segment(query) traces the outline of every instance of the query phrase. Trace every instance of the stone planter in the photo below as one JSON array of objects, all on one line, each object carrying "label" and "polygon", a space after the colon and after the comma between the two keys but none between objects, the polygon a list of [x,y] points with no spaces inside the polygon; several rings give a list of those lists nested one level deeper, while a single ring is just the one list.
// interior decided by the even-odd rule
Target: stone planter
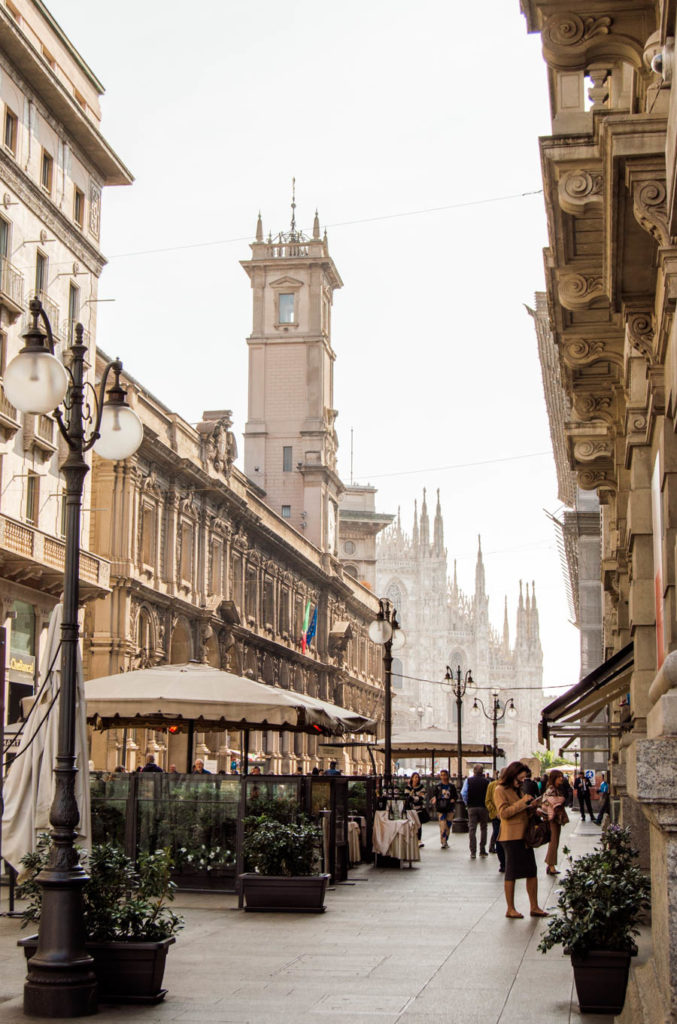
[{"label": "stone planter", "polygon": [[178,889],[183,891],[198,890],[209,891],[232,892],[235,886],[235,867],[218,872],[180,871],[172,871],[172,881],[176,883]]},{"label": "stone planter", "polygon": [[622,951],[589,950],[584,956],[571,953],[575,984],[581,1013],[619,1014],[623,1008],[628,980],[631,953]]},{"label": "stone planter", "polygon": [[251,872],[239,875],[247,911],[318,913],[325,910],[324,901],[327,885],[330,878],[329,874],[290,877],[276,876],[264,876]]},{"label": "stone planter", "polygon": [[[157,942],[133,941],[86,942],[86,950],[94,959],[94,971],[97,981],[97,998],[103,1002],[155,1004],[163,1000],[167,990],[162,988],[162,984],[168,947],[176,941],[174,936]],[[23,947],[27,961],[37,950],[38,936],[34,935],[18,941],[18,945]]]}]

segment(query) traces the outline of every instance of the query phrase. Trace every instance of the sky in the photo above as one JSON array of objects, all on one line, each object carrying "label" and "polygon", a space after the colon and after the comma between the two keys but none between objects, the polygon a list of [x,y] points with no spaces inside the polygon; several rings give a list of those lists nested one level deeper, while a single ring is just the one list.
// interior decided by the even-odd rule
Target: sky
[{"label": "sky", "polygon": [[524,308],[544,286],[542,250],[547,241],[537,136],[550,133],[546,72],[538,36],[529,36],[517,0],[483,0],[482,5],[445,0],[341,0],[206,0],[192,8],[172,0],[128,0],[92,4],[90,0],[47,0],[48,8],[107,89],[102,99],[104,135],[135,176],[134,185],[104,191],[101,247],[108,260],[99,289],[98,321],[97,342],[105,352],[122,358],[127,371],[186,420],[197,423],[205,409],[233,409],[241,460],[247,408],[247,337],[251,328],[251,290],[239,260],[247,259],[259,209],[266,234],[289,228],[292,177],[296,178],[297,224],[309,232],[316,207],[345,287],[335,293],[332,320],[340,473],[349,483],[353,432],[353,480],[376,485],[378,510],[402,514],[403,527],[410,531],[414,499],[440,491],[450,568],[456,558],[460,587],[472,592],[478,534],[482,539],[492,624],[502,630],[505,594],[513,638],[519,580],[535,581],[544,651],[544,684],[550,696],[579,679],[579,637],[569,615],[550,512],[560,510],[533,322]]}]

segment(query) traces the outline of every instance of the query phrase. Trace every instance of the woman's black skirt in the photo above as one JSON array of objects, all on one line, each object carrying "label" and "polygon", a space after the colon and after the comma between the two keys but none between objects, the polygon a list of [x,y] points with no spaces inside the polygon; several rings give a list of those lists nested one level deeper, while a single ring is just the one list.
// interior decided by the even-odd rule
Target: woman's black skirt
[{"label": "woman's black skirt", "polygon": [[517,879],[536,877],[537,871],[534,850],[526,846],[523,839],[501,842],[506,857],[505,876],[505,881],[513,881]]}]

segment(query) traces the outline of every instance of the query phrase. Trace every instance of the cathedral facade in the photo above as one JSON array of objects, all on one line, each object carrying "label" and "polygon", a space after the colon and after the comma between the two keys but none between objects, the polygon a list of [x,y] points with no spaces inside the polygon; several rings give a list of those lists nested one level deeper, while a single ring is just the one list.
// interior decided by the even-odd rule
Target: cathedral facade
[{"label": "cathedral facade", "polygon": [[420,513],[415,502],[412,534],[404,533],[399,513],[396,520],[379,538],[376,568],[377,594],[389,598],[396,607],[405,641],[393,661],[393,732],[432,726],[457,731],[457,709],[455,697],[443,680],[447,666],[464,674],[470,669],[477,688],[465,695],[462,711],[463,740],[475,743],[493,743],[493,722],[483,714],[471,715],[475,695],[491,715],[493,690],[497,690],[501,708],[513,697],[517,717],[504,716],[498,724],[497,743],[505,752],[505,762],[531,755],[538,743],[537,727],[543,702],[542,677],[542,654],[535,586],[520,584],[514,640],[511,644],[506,598],[501,631],[491,625],[481,541],[478,545],[474,594],[466,594],[459,588],[455,561],[452,579],[449,575],[439,491],[431,532],[426,493],[424,489]]}]

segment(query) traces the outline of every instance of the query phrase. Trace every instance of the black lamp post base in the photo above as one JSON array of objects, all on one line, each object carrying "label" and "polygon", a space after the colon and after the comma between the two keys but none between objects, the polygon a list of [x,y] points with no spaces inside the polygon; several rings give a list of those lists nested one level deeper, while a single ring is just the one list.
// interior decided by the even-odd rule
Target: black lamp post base
[{"label": "black lamp post base", "polygon": [[451,831],[455,834],[468,833],[469,829],[467,810],[466,806],[461,798],[455,803],[454,814]]},{"label": "black lamp post base", "polygon": [[24,1014],[28,1016],[47,1018],[71,1018],[97,1014],[97,985],[95,976],[91,970],[84,970],[80,978],[71,977],[68,981],[53,976],[55,972],[46,970],[44,980],[37,980],[34,975],[43,973],[30,963],[31,974],[35,977],[24,984]]}]

